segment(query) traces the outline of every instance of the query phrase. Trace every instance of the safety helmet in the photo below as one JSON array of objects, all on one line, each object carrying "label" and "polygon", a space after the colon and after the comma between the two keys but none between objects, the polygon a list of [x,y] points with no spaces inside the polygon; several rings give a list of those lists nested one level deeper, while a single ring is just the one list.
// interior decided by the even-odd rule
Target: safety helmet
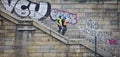
[{"label": "safety helmet", "polygon": [[66,16],[64,16],[63,19],[66,19]]}]

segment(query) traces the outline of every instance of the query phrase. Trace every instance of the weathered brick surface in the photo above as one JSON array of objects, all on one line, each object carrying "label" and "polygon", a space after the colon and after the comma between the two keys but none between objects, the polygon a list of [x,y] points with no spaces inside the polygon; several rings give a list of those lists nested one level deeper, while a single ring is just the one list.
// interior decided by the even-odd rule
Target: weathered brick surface
[{"label": "weathered brick surface", "polygon": [[[68,1],[65,2],[61,0],[30,0],[38,3],[40,1],[50,2],[52,6],[52,8],[55,8],[65,10],[69,12],[76,13],[78,17],[78,23],[75,25],[68,25],[68,31],[66,32],[66,36],[73,38],[88,38],[90,37],[87,35],[92,35],[84,32],[80,33],[79,30],[78,26],[87,27],[87,23],[83,21],[86,21],[88,17],[89,18],[88,16],[92,17],[91,19],[99,24],[99,28],[95,29],[98,31],[100,31],[107,34],[108,35],[103,38],[102,37],[98,38],[101,39],[107,42],[107,36],[113,36],[112,37],[113,38],[118,39],[120,35],[119,25],[119,21],[117,24],[117,22],[119,18],[119,14],[117,17],[117,13],[120,12],[120,5],[116,6],[118,5],[115,3],[106,3],[102,4],[90,3],[84,3],[82,4],[74,2]],[[61,42],[42,31],[38,29],[37,30],[32,32],[32,36],[27,42],[27,56],[30,57],[66,57],[67,55],[66,54],[67,46]],[[13,23],[3,18],[0,18],[0,39],[3,39],[1,40],[0,41],[0,55],[3,57],[16,57],[14,52],[16,51],[15,48],[11,47],[15,45],[15,38],[16,34],[15,33],[16,25]],[[73,47],[70,47],[70,52],[67,53],[69,54],[68,56],[73,57],[91,56],[93,56],[92,52],[82,47],[81,49],[81,46],[78,48],[77,49]],[[104,46],[102,42],[98,41],[98,46],[102,46],[107,47],[105,46]],[[110,52],[115,53],[117,54],[115,55],[119,55],[116,53],[120,52],[117,50],[113,50]],[[2,46],[5,46],[10,46],[4,50]],[[53,27],[57,25],[52,24],[51,26]],[[79,34],[82,34],[83,37],[80,36]],[[104,36],[103,34],[100,36]],[[117,47],[114,49],[118,49]],[[56,28],[53,29],[57,30]],[[84,17],[86,18],[81,18]],[[73,32],[75,33],[70,33]]]},{"label": "weathered brick surface", "polygon": [[[63,1],[61,0],[60,3],[56,2],[53,1],[53,3],[49,2],[54,6],[51,8],[55,8],[66,11],[73,13],[76,13],[78,18],[78,23],[74,25],[67,25],[68,29],[65,35],[70,38],[81,38],[85,39],[86,38],[91,40],[93,43],[94,45],[94,39],[91,39],[90,38],[89,35],[93,36],[93,38],[95,37],[93,35],[97,34],[98,39],[99,41],[97,42],[98,44],[98,47],[100,47],[99,45],[101,45],[104,50],[105,47],[105,51],[107,48],[109,53],[110,52],[114,54],[114,52],[118,52],[119,54],[119,50],[117,51],[114,50],[114,51],[109,48],[113,47],[113,45],[110,45],[108,41],[108,40],[112,38],[113,39],[117,39],[117,43],[118,42],[120,41],[119,39],[120,35],[119,31],[120,33],[120,25],[118,24],[120,24],[119,20],[120,22],[119,17],[120,19],[119,11],[120,13],[120,9],[119,5],[120,3],[119,1],[117,5],[117,1],[108,2],[110,1],[103,3],[105,4],[101,3],[91,3],[93,2],[87,3],[79,3],[68,1]],[[96,22],[98,24],[95,24],[91,22],[91,24],[86,24],[90,22],[86,20],[90,20],[89,19]],[[50,26],[53,27],[54,27],[53,29],[55,29],[57,31],[58,28],[56,28],[54,26]],[[81,32],[79,31],[80,29],[85,31],[86,32]],[[82,29],[80,28],[79,30],[79,26],[81,26],[84,28]],[[119,43],[117,47],[115,47],[119,49],[119,47],[118,47],[120,43]],[[45,22],[48,23],[49,26],[51,25],[49,23],[50,22]],[[79,34],[81,34],[85,37],[80,37],[82,36]],[[115,55],[119,57],[120,55],[118,56],[119,55]],[[106,43],[106,45],[102,45],[104,44]],[[52,23],[55,25],[57,24]],[[107,45],[108,43],[109,47]],[[70,33],[73,32],[75,33]],[[94,33],[95,32],[97,33]]]},{"label": "weathered brick surface", "polygon": [[[2,19],[4,19],[3,21],[5,20],[6,23],[3,24],[3,27],[5,28],[1,29],[0,30],[1,32],[0,33],[3,33],[3,35],[0,35],[0,57],[19,57],[24,56],[23,50],[27,50],[25,54],[27,55],[24,57],[64,57],[68,56],[73,57],[79,57],[83,56],[83,54],[87,52],[88,53],[93,54],[92,51],[91,51],[80,45],[69,45],[69,47],[67,47],[67,45],[58,40],[44,32],[39,29],[36,30],[32,32],[32,34],[31,38],[27,38],[26,43],[27,43],[26,45],[26,49],[23,45],[23,48],[21,45],[22,41],[25,41],[21,39],[23,38],[17,40],[17,39],[14,38],[18,35],[14,34],[16,33],[15,27],[16,29],[16,24],[13,23],[4,18]],[[8,22],[9,24],[9,25],[7,24]],[[86,56],[88,56],[87,54]],[[90,54],[89,56],[91,56]],[[13,24],[10,24],[11,23]],[[16,42],[17,41],[19,42]]]},{"label": "weathered brick surface", "polygon": [[15,37],[15,28],[16,28],[15,24],[2,17],[0,17],[0,57],[15,57],[15,50],[13,50],[12,46],[14,46],[14,45],[15,41],[14,43],[15,39],[14,41]]}]

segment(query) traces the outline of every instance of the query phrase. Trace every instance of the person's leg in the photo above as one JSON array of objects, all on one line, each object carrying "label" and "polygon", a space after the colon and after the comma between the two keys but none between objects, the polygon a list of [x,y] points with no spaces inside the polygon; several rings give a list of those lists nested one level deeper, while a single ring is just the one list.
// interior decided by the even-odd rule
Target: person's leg
[{"label": "person's leg", "polygon": [[67,29],[68,28],[63,27],[62,31],[62,35],[64,35]]},{"label": "person's leg", "polygon": [[58,25],[59,29],[58,31],[60,34],[62,27]]},{"label": "person's leg", "polygon": [[62,30],[62,35],[64,35],[64,27]]}]

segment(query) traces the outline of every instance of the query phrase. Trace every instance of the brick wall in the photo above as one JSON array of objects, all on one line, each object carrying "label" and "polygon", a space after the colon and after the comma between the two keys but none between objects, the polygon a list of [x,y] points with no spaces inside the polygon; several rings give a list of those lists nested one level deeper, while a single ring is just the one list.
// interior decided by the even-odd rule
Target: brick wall
[{"label": "brick wall", "polygon": [[[25,35],[24,32],[25,31],[19,31],[19,33],[16,30],[17,26],[16,28],[17,25],[8,20],[3,17],[0,17],[0,40],[1,38],[0,43],[0,57],[68,57],[66,56],[71,57],[77,57],[90,56],[94,56],[94,55],[93,51],[92,51],[85,47],[81,45],[67,45],[51,36],[43,31],[40,31],[42,30],[36,28],[36,30],[31,32],[28,32],[26,40],[23,39]],[[16,34],[17,32],[18,34]]]},{"label": "brick wall", "polygon": [[[70,38],[81,38],[86,39],[84,38],[90,39],[93,43],[94,44],[94,39],[91,39],[88,35],[94,36],[93,35],[97,33],[95,32],[99,33],[97,37],[98,37],[98,40],[102,40],[106,43],[108,44],[107,41],[112,38],[114,39],[118,39],[119,40],[120,35],[119,15],[120,9],[119,5],[120,3],[118,3],[118,6],[116,2],[107,2],[103,4],[92,3],[80,3],[68,1],[58,0],[30,0],[36,2],[43,1],[51,2],[52,8],[56,8],[58,9],[67,11],[72,13],[76,13],[78,17],[78,23],[75,25],[71,25],[67,24],[68,26],[68,31],[67,31],[65,36],[69,37]],[[37,55],[40,56],[49,56],[49,55],[54,57],[55,56],[68,56],[63,52],[66,52],[67,48],[67,46],[56,39],[55,39],[49,35],[48,35],[40,30],[38,28],[37,31],[33,31],[30,40],[28,37],[28,40],[27,45],[28,43],[27,52],[28,56],[33,56],[37,57]],[[12,45],[14,45],[15,36],[15,32],[16,26],[15,24],[8,21],[3,18],[1,18],[0,21],[0,35],[1,39],[4,39],[0,41],[1,49],[2,50],[4,50],[1,48],[5,46],[3,45],[7,45],[9,46],[5,48],[5,51],[1,51],[0,52],[2,56],[6,56],[6,57],[10,55],[10,56],[14,57],[15,55],[13,50],[11,49],[16,47],[12,47]],[[109,45],[114,48],[108,52],[110,52],[115,55],[119,56],[119,45],[113,46],[115,45]],[[100,41],[98,41],[98,47],[100,46],[104,46],[102,47],[108,49],[110,48],[106,46]],[[57,27],[53,27],[57,25],[55,23],[54,23],[47,24],[50,26],[57,30]],[[82,26],[85,32],[80,32],[79,26]],[[79,53],[81,54],[75,55],[76,56],[83,56],[83,54],[84,52]],[[49,22],[46,23],[48,23],[52,21],[49,19],[45,19]],[[54,48],[60,46],[62,45],[61,49],[57,48]],[[46,47],[50,47],[50,51],[49,48],[44,48]],[[57,54],[53,52],[58,52],[58,54]],[[50,43],[55,43],[53,44],[48,44]],[[38,50],[40,49],[42,49],[44,50]],[[74,57],[74,55],[70,55],[72,56]],[[47,49],[48,50],[45,50],[43,49]],[[90,30],[92,31],[87,31]],[[70,33],[73,32],[75,33]],[[6,50],[9,49],[11,50]],[[92,53],[91,51],[90,53]],[[94,22],[96,23],[93,23]],[[43,44],[45,45],[42,45]],[[59,52],[60,51],[62,52]],[[8,55],[5,55],[6,54]]]}]

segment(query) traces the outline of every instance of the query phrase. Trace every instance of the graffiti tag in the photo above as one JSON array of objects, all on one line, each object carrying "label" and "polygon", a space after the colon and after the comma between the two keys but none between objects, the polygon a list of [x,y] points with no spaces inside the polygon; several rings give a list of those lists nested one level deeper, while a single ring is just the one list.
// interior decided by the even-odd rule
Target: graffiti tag
[{"label": "graffiti tag", "polygon": [[[56,9],[52,9],[51,12],[50,16],[53,21],[56,21],[60,15],[65,16],[66,16],[66,22],[72,24],[76,24],[77,22],[77,14],[67,12],[67,11],[60,10]],[[63,18],[63,17],[62,16],[62,18]]]},{"label": "graffiti tag", "polygon": [[109,39],[108,42],[109,40],[109,44],[113,45],[117,45],[118,44],[118,40],[114,39]]},{"label": "graffiti tag", "polygon": [[51,5],[49,3],[45,2],[42,2],[38,3],[40,4],[36,3],[26,0],[1,0],[2,4],[4,5],[5,9],[12,13],[15,11],[16,14],[22,17],[27,17],[28,16],[35,19],[40,19],[44,17],[47,17],[50,13]]},{"label": "graffiti tag", "polygon": [[81,27],[83,26],[79,26],[80,31],[83,31],[87,33],[92,36],[96,37],[100,39],[101,37],[101,39],[108,38],[112,37],[112,32],[110,31],[101,31],[101,27],[99,23],[96,21],[91,19],[87,19],[84,21],[85,25],[86,26]]}]

